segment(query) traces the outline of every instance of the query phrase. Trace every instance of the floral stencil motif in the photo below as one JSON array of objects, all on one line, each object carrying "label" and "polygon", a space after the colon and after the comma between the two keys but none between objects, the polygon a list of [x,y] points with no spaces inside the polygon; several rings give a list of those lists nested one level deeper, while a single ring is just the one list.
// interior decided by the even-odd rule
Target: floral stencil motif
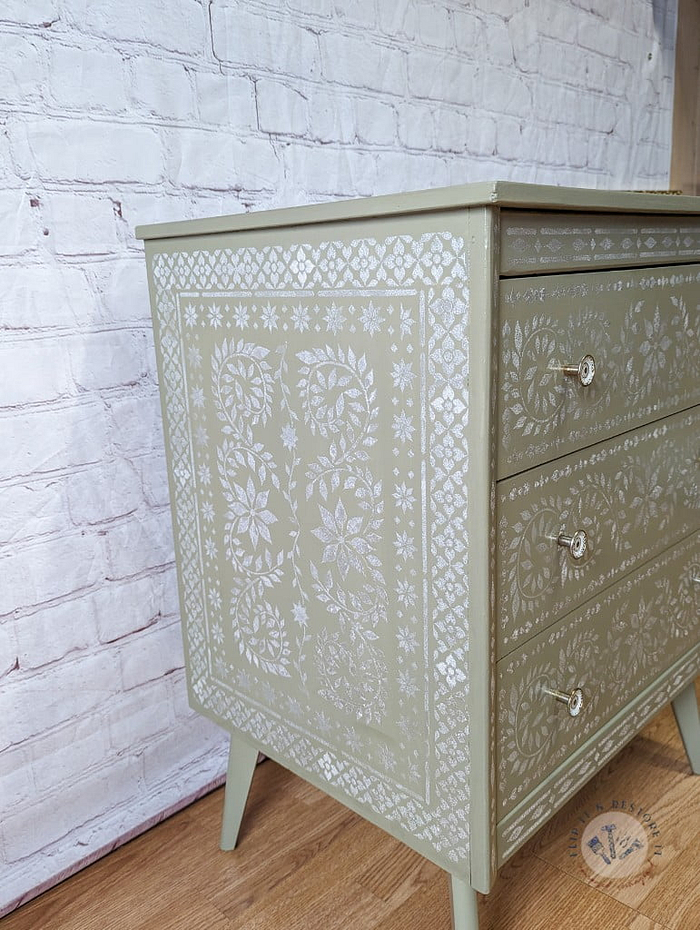
[{"label": "floral stencil motif", "polygon": [[[271,487],[279,490],[280,484],[273,458],[254,437],[254,426],[267,423],[272,407],[273,381],[267,348],[249,343],[224,339],[214,350],[212,356],[213,395],[219,420],[223,422],[222,433],[226,437],[217,449],[217,461],[219,477],[228,508],[224,530],[227,556],[237,568],[230,602],[233,631],[241,652],[249,662],[269,672],[289,678],[290,647],[285,627],[278,608],[268,598],[269,589],[281,579],[284,551],[271,552],[272,539],[269,528],[278,519],[267,506]],[[242,481],[236,480],[239,472],[246,476]]]}]

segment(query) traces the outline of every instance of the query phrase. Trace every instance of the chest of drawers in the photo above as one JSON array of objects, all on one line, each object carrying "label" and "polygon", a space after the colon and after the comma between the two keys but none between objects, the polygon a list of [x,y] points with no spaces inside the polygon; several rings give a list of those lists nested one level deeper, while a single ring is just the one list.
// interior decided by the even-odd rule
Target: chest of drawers
[{"label": "chest of drawers", "polygon": [[477,927],[476,890],[487,893],[498,867],[668,701],[673,701],[694,772],[700,770],[700,729],[691,683],[700,670],[700,202],[696,198],[595,192],[495,183],[273,212],[144,227],[171,494],[190,702],[232,734],[222,847],[234,846],[257,751],[261,750],[441,865],[451,874],[455,928]]}]

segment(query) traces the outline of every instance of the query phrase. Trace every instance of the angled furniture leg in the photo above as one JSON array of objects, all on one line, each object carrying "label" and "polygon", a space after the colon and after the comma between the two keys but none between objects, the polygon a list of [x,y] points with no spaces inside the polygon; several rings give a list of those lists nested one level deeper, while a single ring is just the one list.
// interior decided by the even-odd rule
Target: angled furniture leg
[{"label": "angled furniture leg", "polygon": [[678,695],[673,701],[672,705],[676,720],[688,758],[692,771],[695,775],[700,775],[700,718],[694,682],[691,681]]},{"label": "angled furniture leg", "polygon": [[240,739],[236,734],[231,734],[228,766],[224,800],[224,806],[220,844],[221,850],[231,850],[235,848],[244,811],[258,756],[258,750]]},{"label": "angled furniture leg", "polygon": [[450,875],[451,887],[452,921],[453,930],[478,930],[479,924],[478,916],[477,893],[468,882],[454,875]]}]

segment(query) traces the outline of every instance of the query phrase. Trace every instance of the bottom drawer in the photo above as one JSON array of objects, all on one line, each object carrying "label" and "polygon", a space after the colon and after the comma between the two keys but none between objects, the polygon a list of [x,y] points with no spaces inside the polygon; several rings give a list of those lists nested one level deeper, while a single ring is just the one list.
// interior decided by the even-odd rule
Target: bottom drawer
[{"label": "bottom drawer", "polygon": [[[700,641],[700,582],[700,534],[694,534],[586,603],[500,661],[497,666],[497,703],[498,819],[502,818],[530,791],[651,682]],[[573,700],[570,709],[550,692],[572,693],[577,688],[583,693],[580,710]]]}]

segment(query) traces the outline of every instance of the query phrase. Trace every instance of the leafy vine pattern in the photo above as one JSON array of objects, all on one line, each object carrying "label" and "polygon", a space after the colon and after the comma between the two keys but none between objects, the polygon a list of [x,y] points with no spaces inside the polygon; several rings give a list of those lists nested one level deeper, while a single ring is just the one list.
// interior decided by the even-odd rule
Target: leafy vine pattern
[{"label": "leafy vine pattern", "polygon": [[364,354],[357,356],[351,346],[345,350],[327,346],[298,352],[300,377],[297,386],[305,422],[312,434],[327,441],[326,449],[307,467],[306,501],[319,496],[317,507],[320,522],[312,531],[323,547],[320,562],[310,561],[309,568],[316,596],[340,627],[335,633],[321,632],[317,643],[316,664],[321,683],[320,693],[340,710],[353,710],[358,719],[371,723],[381,722],[385,714],[387,670],[381,653],[374,644],[380,638],[375,629],[386,622],[388,598],[378,547],[381,542],[384,504],[382,484],[371,471],[369,450],[376,442],[379,412],[373,373]]}]

